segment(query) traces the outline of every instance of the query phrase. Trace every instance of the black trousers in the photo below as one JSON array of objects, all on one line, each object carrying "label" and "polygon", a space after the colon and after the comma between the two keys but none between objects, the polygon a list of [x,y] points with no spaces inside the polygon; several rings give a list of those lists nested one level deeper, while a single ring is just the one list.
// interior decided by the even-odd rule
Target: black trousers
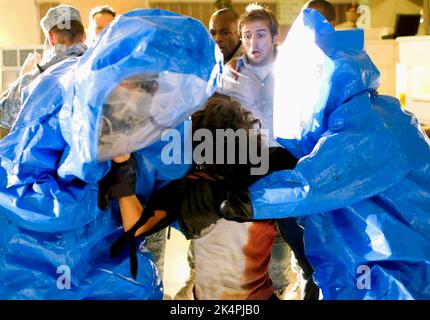
[{"label": "black trousers", "polygon": [[293,251],[298,263],[300,267],[303,271],[303,275],[305,282],[304,295],[303,300],[318,300],[319,294],[319,289],[314,282],[312,278],[313,271],[314,271],[307,258],[305,254],[304,241],[304,229],[297,224],[296,218],[284,218],[282,219],[277,219],[276,221],[279,229],[282,236],[288,244]]}]

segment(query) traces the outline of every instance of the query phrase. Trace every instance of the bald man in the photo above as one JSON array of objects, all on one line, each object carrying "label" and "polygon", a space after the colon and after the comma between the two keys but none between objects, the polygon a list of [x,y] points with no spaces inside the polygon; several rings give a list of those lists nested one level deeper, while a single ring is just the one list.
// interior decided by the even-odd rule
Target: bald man
[{"label": "bald man", "polygon": [[217,11],[211,16],[209,24],[209,30],[212,36],[220,48],[223,54],[224,58],[224,64],[228,63],[232,58],[242,55],[243,52],[241,46],[241,42],[238,31],[238,14],[231,9],[225,8]]}]

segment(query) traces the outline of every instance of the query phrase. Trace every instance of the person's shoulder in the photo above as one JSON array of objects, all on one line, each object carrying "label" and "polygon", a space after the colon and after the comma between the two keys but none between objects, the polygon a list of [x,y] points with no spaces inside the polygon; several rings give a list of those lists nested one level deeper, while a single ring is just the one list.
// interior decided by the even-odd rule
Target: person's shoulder
[{"label": "person's shoulder", "polygon": [[234,71],[240,72],[241,68],[245,65],[245,56],[243,55],[239,56],[238,56],[231,59],[226,65],[227,68]]},{"label": "person's shoulder", "polygon": [[229,61],[229,62],[224,65],[224,67],[226,71],[237,71],[237,65],[239,58],[234,58]]},{"label": "person's shoulder", "polygon": [[236,80],[238,80],[239,74],[241,71],[242,66],[244,65],[243,60],[243,56],[239,57],[237,57],[232,59],[224,66],[225,70],[225,74],[231,77]]},{"label": "person's shoulder", "polygon": [[244,50],[241,42],[239,46],[237,46],[237,47],[232,55],[226,60],[225,61],[225,65],[227,65],[231,60],[240,58],[241,57],[245,54],[245,50]]}]

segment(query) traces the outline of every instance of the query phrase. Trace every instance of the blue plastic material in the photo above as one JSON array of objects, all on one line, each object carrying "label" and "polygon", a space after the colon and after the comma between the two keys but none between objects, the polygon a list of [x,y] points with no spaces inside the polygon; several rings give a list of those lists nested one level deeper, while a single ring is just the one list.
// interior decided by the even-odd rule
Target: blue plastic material
[{"label": "blue plastic material", "polygon": [[[324,299],[430,299],[430,143],[413,115],[401,109],[399,102],[391,97],[375,95],[379,74],[368,56],[363,50],[363,32],[359,30],[335,32],[318,12],[306,9],[296,20],[288,37],[311,30],[314,36],[313,43],[319,47],[332,64],[324,62],[323,74],[329,74],[329,86],[321,86],[319,98],[306,105],[301,106],[310,117],[303,122],[302,131],[293,140],[287,129],[275,133],[280,143],[302,157],[294,170],[276,172],[260,180],[250,188],[256,218],[305,217],[305,252],[315,270],[314,278],[322,290]],[[275,107],[275,118],[281,116],[288,124],[288,115],[296,105],[287,101]],[[282,60],[283,52],[294,51],[302,52],[299,44],[291,42],[287,39],[277,58]],[[307,75],[289,74],[293,78]],[[301,91],[307,88],[293,88]],[[287,68],[281,72],[289,73]]]},{"label": "blue plastic material", "polygon": [[[75,84],[61,113],[61,129],[72,150],[59,172],[63,176],[72,174],[83,179],[93,172],[92,164],[106,158],[99,156],[99,129],[103,106],[109,94],[124,80],[136,75],[159,74],[192,75],[195,81],[176,84],[172,83],[172,91],[169,101],[175,108],[170,105],[164,110],[165,105],[159,107],[159,114],[168,111],[167,117],[171,117],[168,127],[175,127],[183,122],[195,111],[202,106],[213,93],[220,80],[220,73],[222,69],[222,54],[204,26],[198,20],[161,10],[136,10],[123,15],[110,26],[77,65]],[[161,124],[143,137],[147,144],[153,143],[160,134],[152,136],[153,131],[164,129]],[[207,97],[198,103],[193,97],[198,94]],[[129,139],[125,137],[124,141],[115,146],[127,145]],[[181,86],[181,97],[177,91],[177,85]],[[127,149],[132,152],[139,149]],[[204,89],[200,86],[204,82]]]},{"label": "blue plastic material", "polygon": [[[162,284],[152,257],[146,250],[138,251],[139,268],[137,280],[130,276],[128,252],[113,260],[109,255],[110,244],[123,233],[118,208],[101,211],[97,207],[98,181],[109,171],[110,162],[99,163],[90,157],[90,147],[96,147],[93,124],[100,112],[101,104],[86,108],[74,107],[84,100],[95,101],[104,94],[107,86],[114,86],[123,76],[136,72],[142,60],[134,60],[133,48],[145,46],[145,35],[175,30],[176,37],[170,37],[170,42],[176,39],[178,48],[181,44],[185,47],[191,44],[185,40],[192,34],[200,37],[200,42],[214,44],[209,34],[202,31],[203,26],[188,18],[157,10],[137,10],[122,16],[104,32],[97,46],[102,46],[101,42],[116,42],[127,46],[109,45],[101,52],[95,48],[88,51],[80,58],[68,59],[49,69],[33,82],[26,92],[22,109],[11,133],[0,142],[0,299],[161,299],[163,294]],[[144,204],[154,190],[171,180],[183,177],[190,168],[189,164],[167,165],[161,160],[162,149],[169,141],[160,141],[135,153],[138,170],[137,194]],[[172,48],[165,46],[147,55],[147,65],[160,70],[186,67],[187,72],[199,74],[208,82],[208,91],[213,92],[218,76],[214,62],[211,70],[206,73],[201,70],[210,63],[201,60],[202,66],[188,58],[168,64],[158,65],[157,57],[166,49],[170,55]],[[109,74],[97,75],[89,69],[85,70],[86,61],[105,61],[104,69],[116,70]],[[191,46],[186,49],[190,55],[199,55],[201,48]],[[152,22],[149,29],[144,18],[151,15]],[[116,64],[115,57],[128,62],[121,65]],[[81,121],[81,127],[71,125],[71,121]],[[213,62],[216,50],[207,56]]]}]

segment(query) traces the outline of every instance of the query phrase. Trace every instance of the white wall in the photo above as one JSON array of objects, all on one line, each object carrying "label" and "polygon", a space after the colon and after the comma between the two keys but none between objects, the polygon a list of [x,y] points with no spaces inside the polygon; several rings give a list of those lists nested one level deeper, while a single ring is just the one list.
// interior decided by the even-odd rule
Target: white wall
[{"label": "white wall", "polygon": [[[87,27],[88,23],[89,12],[92,8],[96,6],[108,4],[119,14],[127,12],[133,9],[140,8],[149,8],[148,0],[64,0],[66,1],[61,1],[61,3],[70,5],[74,6],[80,10],[82,17],[84,26]],[[43,2],[39,0],[38,3]],[[51,1],[44,1],[49,2]]]},{"label": "white wall", "polygon": [[0,47],[19,46],[38,44],[40,41],[39,24],[35,2],[34,0],[17,0],[13,1],[7,0],[0,0],[0,11],[2,14],[0,21]]},{"label": "white wall", "polygon": [[119,13],[124,13],[136,8],[149,8],[148,0],[68,0],[64,1],[56,0],[0,0],[0,12],[2,12],[2,16],[0,20],[0,47],[10,47],[32,45],[41,44],[39,23],[40,19],[39,14],[38,4],[44,3],[57,2],[72,5],[78,8],[81,12],[84,25],[86,28],[88,25],[88,17],[90,9],[98,5],[109,4]]},{"label": "white wall", "polygon": [[[148,0],[43,0],[0,0],[0,8],[2,15],[0,22],[0,47],[17,46],[40,44],[40,34],[38,4],[50,2],[58,2],[75,6],[81,11],[82,16],[85,28],[88,26],[88,13],[92,7],[108,3],[119,13],[123,13],[136,8],[143,8],[148,7]],[[419,13],[422,8],[415,3],[418,1],[398,0],[370,0],[372,12],[372,28],[393,27],[396,13]],[[352,0],[332,0],[332,2],[339,3]]]},{"label": "white wall", "polygon": [[380,28],[385,27],[394,28],[396,13],[408,14],[419,14],[422,7],[410,1],[406,0],[371,0],[372,20],[372,28]]}]

